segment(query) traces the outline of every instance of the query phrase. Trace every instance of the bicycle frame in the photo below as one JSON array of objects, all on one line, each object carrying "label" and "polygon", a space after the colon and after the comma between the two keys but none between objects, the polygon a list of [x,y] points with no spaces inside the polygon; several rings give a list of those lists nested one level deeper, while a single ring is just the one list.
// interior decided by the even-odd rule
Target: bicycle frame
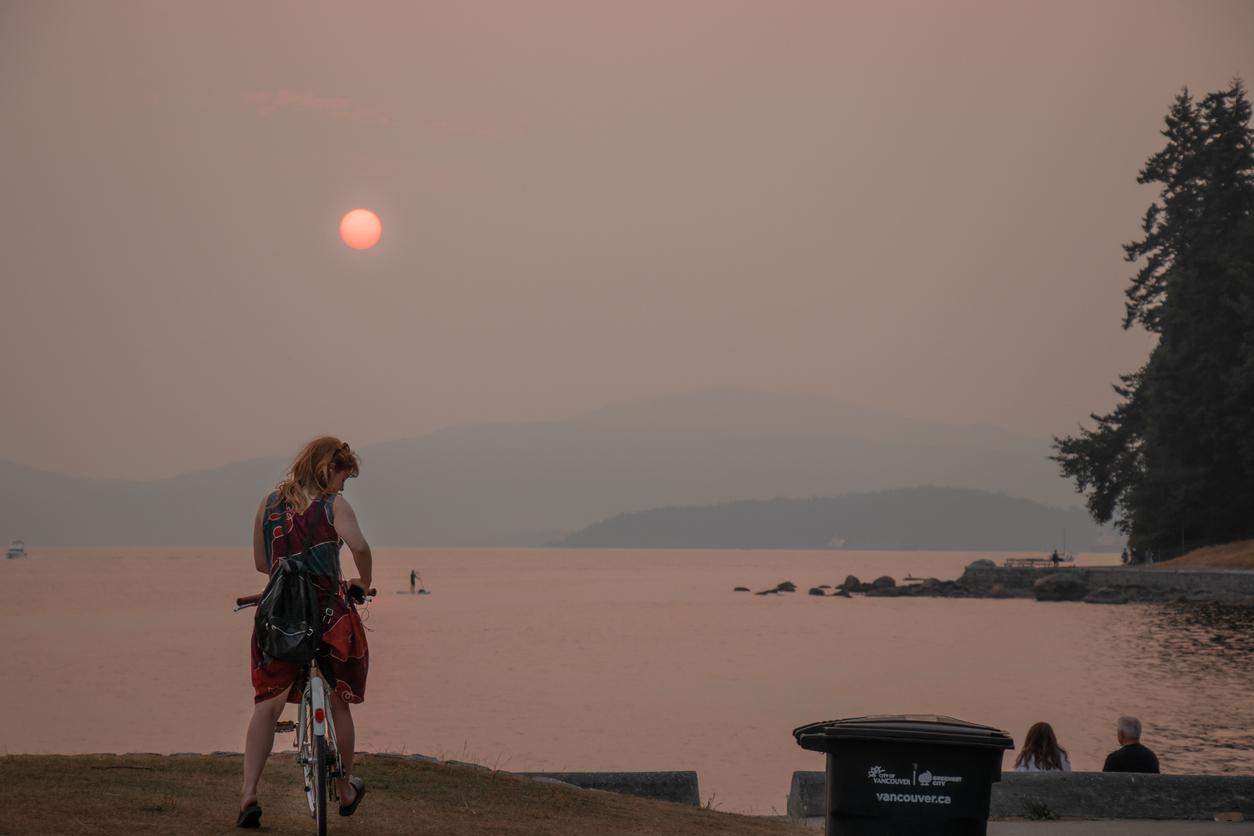
[{"label": "bicycle frame", "polygon": [[298,713],[295,746],[297,750],[297,758],[305,778],[305,789],[310,807],[311,815],[316,815],[315,789],[313,783],[314,758],[318,749],[315,738],[322,737],[334,759],[329,771],[328,795],[333,800],[338,800],[337,778],[342,777],[342,762],[335,734],[334,723],[330,710],[330,702],[334,697],[314,660],[309,663],[307,670],[307,678]]}]

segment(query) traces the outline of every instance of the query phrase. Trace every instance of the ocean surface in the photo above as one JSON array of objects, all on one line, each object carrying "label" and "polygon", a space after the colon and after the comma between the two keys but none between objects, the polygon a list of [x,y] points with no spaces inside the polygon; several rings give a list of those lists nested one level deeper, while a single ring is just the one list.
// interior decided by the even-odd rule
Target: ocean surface
[{"label": "ocean surface", "polygon": [[[790,730],[804,723],[866,714],[923,713],[948,715],[1006,729],[1019,745],[1032,722],[1050,721],[1077,770],[1100,770],[1120,713],[1137,714],[1166,772],[1254,773],[1254,610],[1177,605],[1104,606],[1010,600],[819,598],[804,593],[811,586],[840,583],[847,574],[956,578],[971,559],[1006,555],[941,552],[586,551],[380,549],[375,557],[379,597],[367,608],[371,668],[365,704],[355,708],[359,748],[471,761],[506,770],[697,770],[703,799],[726,811],[782,814],[792,771],[823,769],[823,756],[797,748]],[[5,753],[176,752],[240,751],[252,701],[247,652],[253,611],[231,612],[235,596],[261,590],[247,549],[32,549],[32,558],[0,564],[9,596],[0,618],[8,652],[0,744]],[[796,594],[760,597],[731,591],[737,584],[763,590],[787,579],[799,585]],[[431,595],[408,595],[410,568],[418,569]],[[1083,555],[1081,564],[1111,563],[1112,555]],[[291,735],[281,735],[275,751],[290,747]]]}]

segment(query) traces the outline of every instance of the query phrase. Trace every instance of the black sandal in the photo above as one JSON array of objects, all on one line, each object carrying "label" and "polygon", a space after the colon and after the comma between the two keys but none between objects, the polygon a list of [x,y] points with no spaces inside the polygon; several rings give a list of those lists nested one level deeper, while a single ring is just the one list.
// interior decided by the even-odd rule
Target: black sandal
[{"label": "black sandal", "polygon": [[357,777],[349,778],[349,784],[353,786],[356,790],[356,794],[352,803],[347,805],[341,805],[339,809],[339,815],[345,817],[353,815],[358,806],[366,793],[364,782],[361,778]]},{"label": "black sandal", "polygon": [[262,813],[262,809],[258,804],[254,802],[239,812],[236,824],[236,828],[255,829],[260,827],[260,821]]}]

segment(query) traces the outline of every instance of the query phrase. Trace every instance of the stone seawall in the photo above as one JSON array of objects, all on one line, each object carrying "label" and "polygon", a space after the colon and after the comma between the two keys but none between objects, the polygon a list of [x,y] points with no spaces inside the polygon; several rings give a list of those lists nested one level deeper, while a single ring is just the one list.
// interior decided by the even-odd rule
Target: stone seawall
[{"label": "stone seawall", "polygon": [[1108,590],[1114,595],[1130,601],[1212,601],[1237,604],[1254,604],[1254,570],[1156,569],[1137,567],[1068,567],[1056,569],[1011,568],[981,565],[967,566],[959,582],[961,586],[973,594],[983,597],[1033,597],[1036,582],[1048,576],[1062,576],[1079,580],[1089,591]]},{"label": "stone seawall", "polygon": [[[1077,772],[1065,773],[1027,773],[1010,772],[1002,774],[1002,781],[992,784],[990,816],[1015,817],[1046,811],[1056,816],[1086,818],[1210,820],[1218,813],[1240,812],[1247,818],[1254,817],[1254,776],[1161,775]],[[795,818],[807,818],[825,815],[825,772],[794,772],[788,800],[788,815]]]}]

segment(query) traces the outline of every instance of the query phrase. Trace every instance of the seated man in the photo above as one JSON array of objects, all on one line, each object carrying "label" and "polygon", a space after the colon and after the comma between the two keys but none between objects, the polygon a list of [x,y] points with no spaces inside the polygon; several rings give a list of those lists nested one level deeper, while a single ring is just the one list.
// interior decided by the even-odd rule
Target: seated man
[{"label": "seated man", "polygon": [[1109,754],[1103,767],[1103,772],[1156,773],[1160,772],[1158,760],[1154,753],[1140,743],[1142,727],[1139,719],[1129,716],[1123,716],[1118,719],[1117,730],[1117,739],[1121,748]]}]

